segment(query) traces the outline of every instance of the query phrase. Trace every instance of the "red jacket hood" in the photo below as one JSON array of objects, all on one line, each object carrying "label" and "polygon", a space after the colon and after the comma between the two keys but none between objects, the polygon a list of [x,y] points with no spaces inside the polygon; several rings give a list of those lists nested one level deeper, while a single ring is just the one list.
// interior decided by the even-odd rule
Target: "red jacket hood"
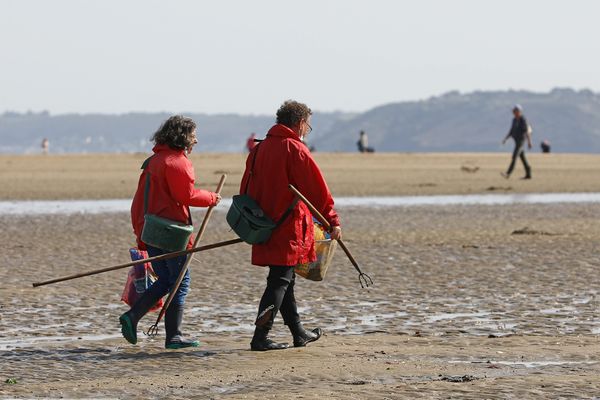
[{"label": "red jacket hood", "polygon": [[282,124],[276,124],[268,131],[267,136],[274,136],[293,139],[298,141],[302,143],[297,133],[295,132],[290,128]]},{"label": "red jacket hood", "polygon": [[160,152],[167,151],[174,152],[175,154],[180,153],[184,155],[187,159],[187,153],[185,150],[181,149],[175,149],[165,144],[157,144],[153,147],[152,151],[156,154]]}]

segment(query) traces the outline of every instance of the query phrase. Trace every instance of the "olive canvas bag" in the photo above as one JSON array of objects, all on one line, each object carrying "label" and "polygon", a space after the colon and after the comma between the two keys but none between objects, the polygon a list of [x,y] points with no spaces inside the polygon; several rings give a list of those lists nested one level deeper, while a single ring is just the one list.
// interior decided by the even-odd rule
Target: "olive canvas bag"
[{"label": "olive canvas bag", "polygon": [[[144,192],[144,223],[141,236],[141,240],[148,245],[171,252],[180,251],[186,249],[194,229],[192,224],[191,213],[188,206],[189,224],[186,224],[147,213],[148,203],[148,197],[150,185],[150,172],[147,170]],[[142,165],[142,169],[146,170],[151,158],[150,156]]]},{"label": "olive canvas bag", "polygon": [[245,242],[249,244],[258,244],[266,242],[271,236],[272,232],[288,217],[297,203],[296,199],[287,209],[278,222],[273,221],[261,208],[255,200],[251,196],[247,195],[248,187],[254,173],[255,160],[260,146],[260,142],[256,147],[253,157],[252,164],[248,179],[243,194],[233,196],[231,205],[228,211],[226,218],[229,225],[236,234]]}]

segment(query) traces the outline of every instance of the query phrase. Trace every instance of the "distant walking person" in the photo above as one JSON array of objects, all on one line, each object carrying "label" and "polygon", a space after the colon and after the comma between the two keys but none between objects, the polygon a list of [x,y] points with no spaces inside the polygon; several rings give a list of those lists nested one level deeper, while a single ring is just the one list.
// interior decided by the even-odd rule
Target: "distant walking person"
[{"label": "distant walking person", "polygon": [[358,148],[359,152],[363,153],[367,152],[370,153],[374,152],[374,149],[368,146],[368,137],[364,130],[360,130],[360,137],[357,143]]},{"label": "distant walking person", "polygon": [[49,153],[49,140],[46,138],[44,138],[41,143],[42,153],[46,155],[47,154]]},{"label": "distant walking person", "polygon": [[526,158],[524,146],[526,140],[527,140],[528,148],[532,149],[531,134],[531,130],[525,118],[522,113],[524,109],[518,104],[513,107],[513,113],[514,117],[512,123],[511,128],[507,135],[502,142],[504,145],[510,136],[515,140],[515,147],[512,156],[512,160],[506,173],[502,172],[501,175],[507,179],[508,179],[513,171],[518,157],[520,158],[524,166],[526,174],[522,179],[532,179],[531,168]]}]

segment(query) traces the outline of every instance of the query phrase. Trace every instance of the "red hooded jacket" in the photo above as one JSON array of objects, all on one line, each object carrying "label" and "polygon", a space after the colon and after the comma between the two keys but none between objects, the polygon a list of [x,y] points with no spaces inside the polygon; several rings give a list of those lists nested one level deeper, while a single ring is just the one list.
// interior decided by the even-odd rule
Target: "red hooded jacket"
[{"label": "red hooded jacket", "polygon": [[[148,206],[147,213],[152,214],[175,221],[189,223],[189,211],[188,206],[205,207],[216,205],[216,194],[212,192],[194,188],[195,177],[193,166],[185,151],[173,149],[166,145],[156,145],[153,149],[154,154],[147,167],[140,176],[137,190],[134,196],[131,208],[131,216],[133,228],[139,249],[146,249],[146,245],[140,239],[144,223],[144,195],[147,173],[150,172],[150,187],[148,195]],[[193,238],[189,238],[188,249],[193,245]]]},{"label": "red hooded jacket", "polygon": [[[340,226],[339,218],[333,207],[334,201],[320,170],[304,143],[302,143],[296,133],[284,125],[278,124],[270,129],[265,140],[253,149],[247,158],[246,165],[239,192],[244,194],[248,183],[247,194],[256,200],[265,213],[275,221],[279,220],[293,201],[295,195],[288,189],[288,183],[294,185],[322,214],[332,226]],[[267,242],[252,246],[252,264],[263,266],[290,266],[316,260],[314,242],[314,228],[311,214],[307,206],[300,201],[280,226],[275,229]],[[252,177],[250,172],[255,154],[256,155]]]}]

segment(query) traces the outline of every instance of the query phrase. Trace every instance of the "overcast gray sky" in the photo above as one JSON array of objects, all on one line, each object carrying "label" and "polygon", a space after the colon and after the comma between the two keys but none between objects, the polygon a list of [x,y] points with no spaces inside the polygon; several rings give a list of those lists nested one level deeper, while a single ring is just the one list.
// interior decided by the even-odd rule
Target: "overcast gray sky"
[{"label": "overcast gray sky", "polygon": [[524,89],[543,92],[555,87],[587,88],[600,92],[600,1],[506,0],[420,0],[416,1],[304,0],[161,1],[151,0],[0,0],[0,111],[48,110],[52,113],[84,112],[117,113],[144,111],[271,114],[285,98],[299,99],[319,111],[363,111],[388,102],[423,99],[449,91]]}]

